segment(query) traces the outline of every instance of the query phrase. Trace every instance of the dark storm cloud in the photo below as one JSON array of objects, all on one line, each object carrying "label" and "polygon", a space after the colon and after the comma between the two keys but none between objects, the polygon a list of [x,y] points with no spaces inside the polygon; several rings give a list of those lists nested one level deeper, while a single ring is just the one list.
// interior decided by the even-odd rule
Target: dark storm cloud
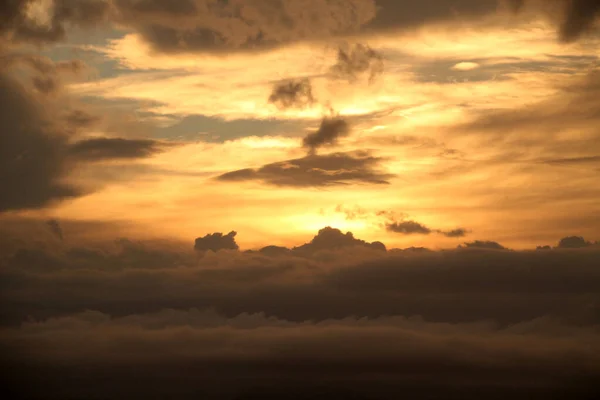
[{"label": "dark storm cloud", "polygon": [[280,186],[307,187],[333,186],[353,183],[380,184],[387,184],[394,175],[384,172],[379,168],[382,158],[372,156],[367,152],[359,151],[346,153],[336,153],[325,155],[309,155],[302,158],[268,164],[257,169],[244,169],[226,173],[217,177],[218,180],[226,182],[253,181],[261,181],[271,185]]},{"label": "dark storm cloud", "polygon": [[361,74],[368,74],[370,82],[383,73],[384,67],[383,56],[375,50],[365,44],[357,43],[359,44],[343,46],[338,49],[337,62],[330,69],[330,73],[340,79],[344,79],[353,82],[357,80]]},{"label": "dark storm cloud", "polygon": [[75,142],[70,145],[68,149],[68,154],[71,158],[87,161],[96,161],[116,159],[127,159],[148,157],[164,150],[174,144],[147,139],[102,138],[96,138],[92,139],[86,139]]},{"label": "dark storm cloud", "polygon": [[238,233],[234,231],[232,231],[225,235],[218,233],[208,234],[203,237],[195,238],[194,250],[199,251],[205,251],[210,250],[214,252],[221,250],[238,250],[239,247],[235,241],[235,237]]},{"label": "dark storm cloud", "polygon": [[350,134],[350,125],[346,120],[340,117],[335,117],[331,118],[327,117],[322,120],[318,130],[306,136],[303,140],[303,146],[308,149],[313,153],[319,148],[325,146],[331,146],[337,144],[339,138],[345,137]]},{"label": "dark storm cloud", "polygon": [[281,82],[274,85],[272,92],[268,99],[269,103],[275,104],[279,109],[300,108],[305,108],[314,104],[316,100],[312,92],[312,86],[309,79],[303,79],[299,80],[292,80]]}]

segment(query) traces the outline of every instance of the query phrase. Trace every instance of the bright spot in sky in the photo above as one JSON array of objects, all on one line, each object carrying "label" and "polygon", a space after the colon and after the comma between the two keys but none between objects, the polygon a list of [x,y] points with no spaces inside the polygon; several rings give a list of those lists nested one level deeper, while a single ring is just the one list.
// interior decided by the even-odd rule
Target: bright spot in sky
[{"label": "bright spot in sky", "polygon": [[464,71],[468,71],[476,69],[480,67],[481,66],[477,63],[473,62],[462,62],[455,64],[452,68],[453,70]]}]

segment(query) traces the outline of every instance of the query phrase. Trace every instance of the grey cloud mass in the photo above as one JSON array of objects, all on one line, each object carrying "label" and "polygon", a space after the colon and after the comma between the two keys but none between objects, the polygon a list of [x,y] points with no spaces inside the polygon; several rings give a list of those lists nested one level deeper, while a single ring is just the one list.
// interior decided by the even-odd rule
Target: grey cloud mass
[{"label": "grey cloud mass", "polygon": [[450,238],[457,238],[466,236],[469,232],[463,228],[458,228],[446,231],[438,229],[432,229],[418,222],[409,220],[397,222],[393,220],[385,224],[387,231],[407,235],[428,235],[434,233],[440,234]]},{"label": "grey cloud mass", "polygon": [[349,123],[344,118],[338,117],[327,117],[322,120],[318,130],[306,136],[303,140],[303,146],[307,148],[314,153],[319,148],[325,146],[331,146],[337,144],[339,138],[348,136],[351,132]]},{"label": "grey cloud mass", "polygon": [[[537,251],[496,251],[484,247],[436,251],[385,252],[378,242],[368,243],[333,228],[324,228],[308,243],[295,249],[311,250],[273,253],[209,252],[199,259],[189,245],[181,249],[163,244],[122,239],[109,248],[90,246],[71,247],[61,241],[48,248],[33,241],[0,257],[1,302],[0,307],[0,341],[3,391],[19,399],[110,397],[143,398],[166,397],[234,400],[258,398],[327,399],[394,399],[410,394],[411,398],[592,399],[599,393],[594,383],[600,376],[600,346],[599,247]],[[228,234],[203,237],[219,248]]]},{"label": "grey cloud mass", "polygon": [[360,151],[345,153],[336,153],[325,155],[309,155],[302,158],[268,164],[256,169],[249,168],[226,173],[217,177],[218,180],[225,182],[261,181],[268,184],[277,186],[310,187],[333,186],[354,183],[377,184],[388,184],[393,175],[382,171],[379,167],[383,159],[371,155],[367,152]]},{"label": "grey cloud mass", "polygon": [[313,94],[311,83],[309,79],[300,79],[296,80],[290,80],[278,83],[274,85],[272,92],[268,99],[269,103],[275,104],[279,109],[300,108],[305,108],[314,104],[316,100]]},{"label": "grey cloud mass", "polygon": [[87,161],[97,161],[115,159],[126,159],[147,157],[159,152],[174,144],[147,139],[104,138],[93,138],[78,141],[71,144],[68,148],[68,154],[71,158]]},{"label": "grey cloud mass", "polygon": [[367,45],[359,43],[352,45],[347,45],[343,46],[338,49],[337,61],[330,69],[331,74],[338,78],[347,80],[352,83],[357,80],[361,74],[368,74],[370,82],[383,73],[384,65],[383,56]]},{"label": "grey cloud mass", "polygon": [[234,231],[232,231],[225,235],[218,233],[208,234],[203,237],[195,238],[194,250],[199,251],[205,251],[209,250],[215,252],[222,250],[238,250],[239,247],[235,241],[235,237],[238,233]]}]

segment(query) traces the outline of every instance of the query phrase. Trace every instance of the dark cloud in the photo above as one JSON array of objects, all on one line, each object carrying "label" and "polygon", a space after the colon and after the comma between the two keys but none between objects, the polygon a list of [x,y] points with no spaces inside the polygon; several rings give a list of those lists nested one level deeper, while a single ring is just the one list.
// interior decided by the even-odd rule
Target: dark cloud
[{"label": "dark cloud", "polygon": [[370,82],[383,73],[384,65],[383,56],[379,53],[367,45],[359,43],[358,44],[342,46],[338,49],[337,62],[330,69],[330,73],[338,78],[347,80],[351,82],[355,81],[363,74],[368,74]]},{"label": "dark cloud", "polygon": [[68,125],[74,129],[87,128],[91,127],[101,119],[99,117],[88,113],[82,110],[74,110],[65,115],[65,121]]},{"label": "dark cloud", "polygon": [[583,237],[577,236],[568,236],[570,237],[565,237],[560,240],[558,244],[558,248],[582,248],[592,246],[592,242],[586,241]]},{"label": "dark cloud", "polygon": [[68,147],[68,155],[73,158],[85,161],[96,161],[116,159],[122,159],[141,158],[150,156],[166,149],[173,144],[147,139],[102,138],[95,138],[91,139],[86,139],[75,142]]},{"label": "dark cloud", "polygon": [[10,210],[44,206],[50,202],[77,195],[77,190],[59,181],[67,169],[66,156],[66,137],[57,132],[49,115],[18,83],[0,71],[0,151],[0,212]]},{"label": "dark cloud", "polygon": [[235,237],[238,233],[234,231],[232,231],[225,235],[221,233],[206,234],[206,236],[197,238],[195,240],[194,249],[197,251],[205,251],[210,250],[214,252],[221,250],[238,250],[239,247],[235,241]]},{"label": "dark cloud", "polygon": [[33,73],[32,82],[35,89],[39,92],[46,95],[55,93],[62,88],[62,80],[65,75],[77,75],[87,68],[86,64],[80,60],[72,60],[55,62],[48,58],[42,56],[29,54],[15,53],[0,55],[0,67],[5,68],[16,66],[23,66]]},{"label": "dark cloud", "polygon": [[405,221],[401,222],[394,222],[386,224],[387,231],[398,233],[410,235],[411,234],[422,234],[427,235],[433,232],[432,230],[425,226],[421,224],[414,221]]},{"label": "dark cloud", "polygon": [[457,238],[466,236],[469,232],[463,228],[458,228],[447,231],[436,229],[432,229],[418,222],[409,220],[398,222],[393,220],[385,224],[387,230],[390,232],[398,233],[406,235],[420,234],[421,235],[428,235],[432,233],[440,234],[450,238]]},{"label": "dark cloud", "polygon": [[392,400],[411,394],[411,398],[490,398],[565,399],[594,398],[593,384],[600,376],[598,326],[600,315],[598,248],[556,249],[550,251],[494,251],[489,249],[393,252],[373,251],[352,235],[329,228],[321,231],[307,246],[314,246],[314,256],[300,257],[285,252],[272,256],[265,253],[209,252],[199,260],[192,251],[121,239],[111,249],[51,247],[21,250],[0,259],[0,341],[3,391],[12,391],[13,398],[146,398],[163,397],[220,399],[251,398],[351,398],[351,394],[363,394],[368,399]]},{"label": "dark cloud", "polygon": [[351,131],[350,126],[346,120],[340,117],[335,117],[331,118],[326,117],[322,121],[317,131],[306,136],[303,140],[303,146],[308,149],[313,153],[322,146],[332,146],[338,144],[338,139],[349,135]]},{"label": "dark cloud", "polygon": [[156,50],[167,52],[252,50],[267,49],[295,41],[321,39],[337,35],[355,32],[376,15],[376,8],[373,0],[310,0],[302,3],[292,0],[269,2],[257,0],[239,0],[221,1],[189,0],[179,2],[175,5],[166,0],[120,0],[115,3],[120,22],[135,28]]},{"label": "dark cloud", "polygon": [[275,186],[314,187],[340,185],[352,183],[381,184],[388,184],[393,175],[382,171],[378,168],[383,159],[363,151],[344,153],[336,153],[325,155],[309,155],[302,158],[269,164],[257,169],[244,169],[226,173],[217,177],[218,180],[228,182],[251,181],[261,181]]},{"label": "dark cloud", "polygon": [[359,239],[355,238],[351,232],[342,233],[339,229],[327,227],[320,230],[316,236],[310,242],[298,247],[294,247],[293,251],[300,253],[314,253],[318,251],[339,249],[347,247],[352,247],[357,246],[370,248],[376,250],[386,251],[386,248],[384,244],[380,242],[369,243]]},{"label": "dark cloud", "polygon": [[441,234],[447,237],[452,238],[457,238],[466,236],[469,232],[469,231],[463,228],[458,228],[453,230],[445,231],[437,231]]},{"label": "dark cloud", "polygon": [[464,243],[464,245],[460,245],[459,248],[475,248],[480,249],[501,250],[506,250],[506,248],[500,244],[496,242],[492,241],[483,241],[477,240],[472,242]]},{"label": "dark cloud", "polygon": [[305,108],[314,104],[316,100],[312,92],[312,86],[309,79],[304,79],[300,80],[291,80],[277,83],[273,88],[272,92],[269,98],[269,103],[275,104],[279,109],[300,108]]},{"label": "dark cloud", "polygon": [[47,221],[47,225],[50,230],[54,236],[55,235],[58,239],[62,240],[64,240],[62,228],[57,220],[52,219]]}]

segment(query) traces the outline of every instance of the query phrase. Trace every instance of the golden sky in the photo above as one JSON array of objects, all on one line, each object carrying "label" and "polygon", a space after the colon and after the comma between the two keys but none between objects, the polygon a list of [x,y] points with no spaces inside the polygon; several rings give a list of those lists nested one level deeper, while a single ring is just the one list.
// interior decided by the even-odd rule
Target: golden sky
[{"label": "golden sky", "polygon": [[[188,240],[204,233],[236,230],[242,248],[300,243],[325,225],[347,230],[366,240],[380,240],[393,247],[423,246],[440,249],[476,239],[496,241],[513,248],[531,248],[570,234],[600,237],[600,209],[598,103],[600,76],[597,68],[600,38],[591,28],[593,22],[571,21],[557,2],[525,2],[517,13],[514,2],[433,2],[412,6],[405,1],[284,1],[274,7],[258,1],[221,5],[208,1],[185,1],[168,7],[133,1],[81,2],[80,21],[60,20],[52,2],[32,2],[24,22],[31,32],[7,31],[10,74],[34,74],[33,87],[24,88],[56,119],[67,114],[68,142],[118,137],[125,149],[82,148],[88,162],[71,163],[55,177],[78,190],[77,196],[51,196],[34,207],[6,206],[6,213],[37,218],[126,224],[132,235]],[[417,231],[391,230],[391,226],[413,221]],[[123,151],[127,154],[93,156],[94,151]],[[318,135],[315,147],[305,141],[312,133]],[[185,7],[196,4],[196,15]],[[462,235],[445,235],[460,228]],[[69,67],[76,60],[81,67]]]}]

